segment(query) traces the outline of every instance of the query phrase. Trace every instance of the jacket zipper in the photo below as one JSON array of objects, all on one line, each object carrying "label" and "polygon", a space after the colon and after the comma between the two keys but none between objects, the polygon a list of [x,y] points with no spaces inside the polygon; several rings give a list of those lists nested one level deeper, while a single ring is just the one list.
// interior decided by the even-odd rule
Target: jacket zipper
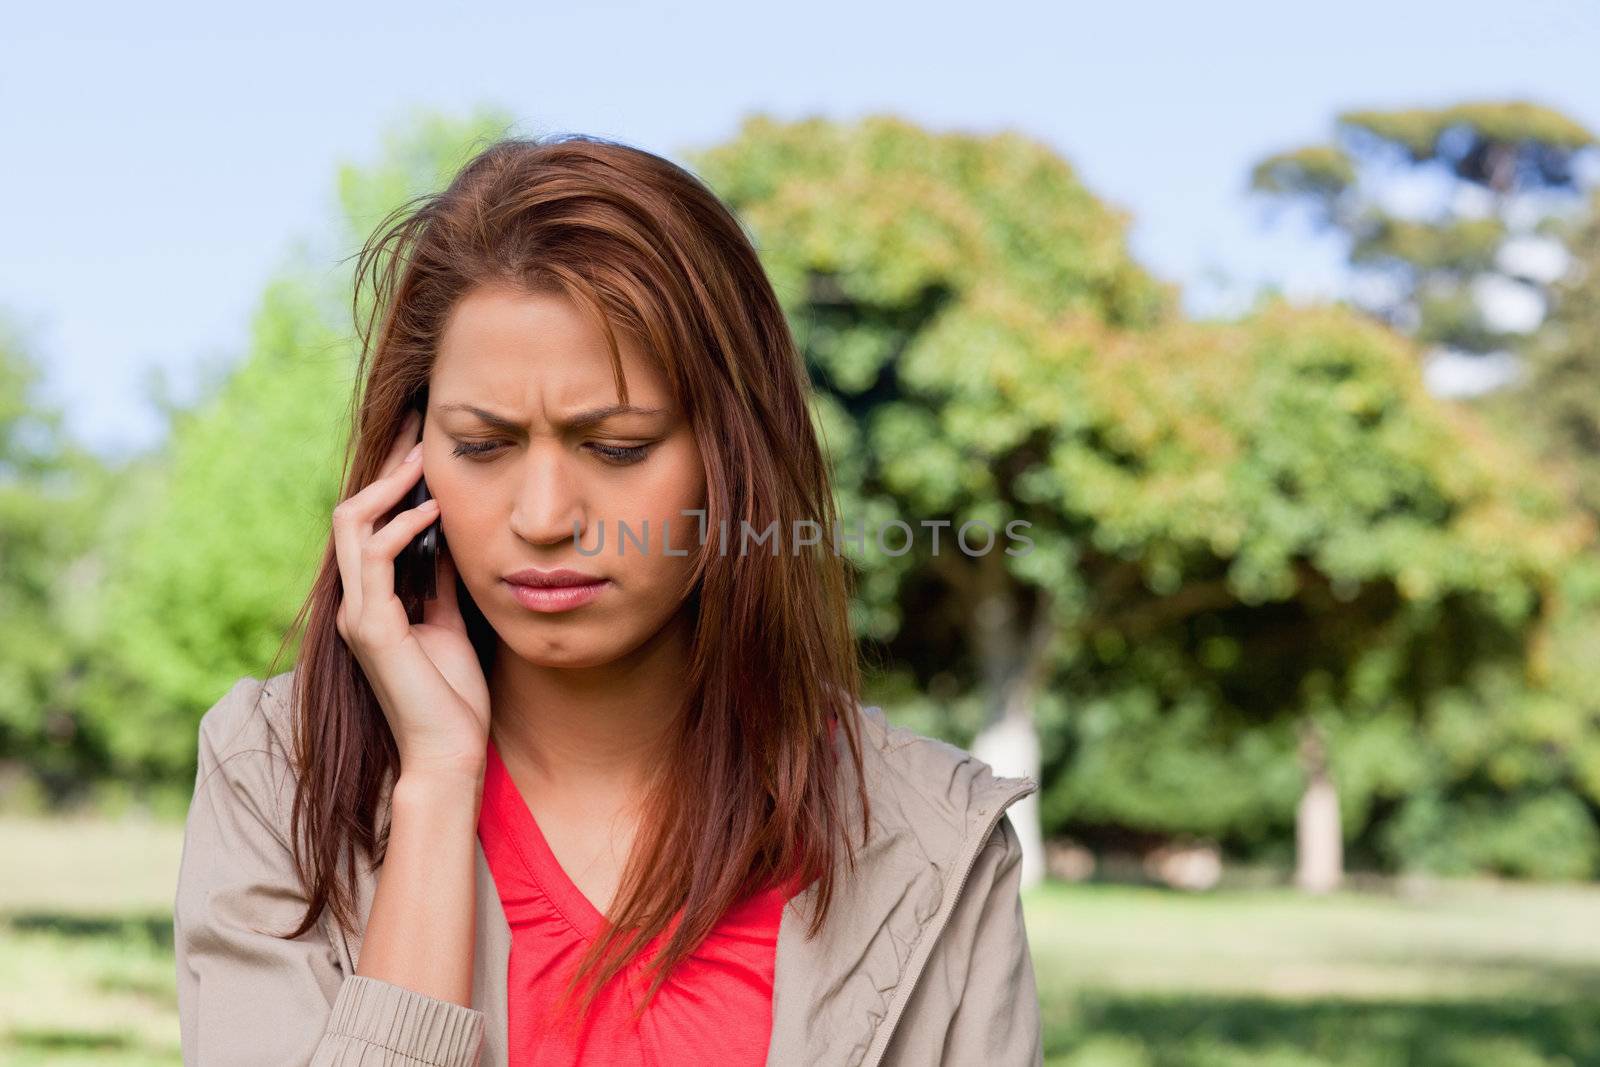
[{"label": "jacket zipper", "polygon": [[921,952],[899,984],[896,1001],[874,1040],[875,1051],[864,1060],[860,1067],[879,1067],[893,1036],[893,1032],[900,1019],[935,943],[949,921],[977,858],[995,827],[1013,803],[1037,789],[1039,784],[1031,779],[1025,779],[998,803],[964,857],[956,889],[922,943],[927,949]]}]

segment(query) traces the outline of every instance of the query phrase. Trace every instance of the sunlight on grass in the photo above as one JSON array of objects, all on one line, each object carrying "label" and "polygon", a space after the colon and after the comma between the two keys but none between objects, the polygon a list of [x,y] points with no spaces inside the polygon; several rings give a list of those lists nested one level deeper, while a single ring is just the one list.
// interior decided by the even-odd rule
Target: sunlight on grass
[{"label": "sunlight on grass", "polygon": [[1563,1067],[1600,1061],[1600,889],[1592,887],[1458,881],[1410,897],[1346,891],[1315,899],[1282,888],[1191,894],[1133,886],[1052,884],[1029,892],[1025,908],[1046,1023],[1047,1063],[1085,1067]]},{"label": "sunlight on grass", "polygon": [[0,1062],[17,1067],[47,1064],[54,1067],[177,1065],[180,1061],[171,939],[171,905],[182,842],[182,825],[166,822],[85,818],[43,819],[0,816],[0,850],[19,861],[0,874]]}]

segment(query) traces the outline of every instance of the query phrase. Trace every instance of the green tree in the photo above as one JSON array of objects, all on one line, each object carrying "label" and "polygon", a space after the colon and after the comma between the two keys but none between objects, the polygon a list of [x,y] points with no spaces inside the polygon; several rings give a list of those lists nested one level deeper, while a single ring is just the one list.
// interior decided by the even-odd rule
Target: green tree
[{"label": "green tree", "polygon": [[1485,399],[1483,406],[1509,433],[1519,433],[1567,476],[1576,502],[1600,519],[1600,286],[1600,189],[1590,196],[1589,209],[1562,230],[1562,241],[1571,251],[1573,266],[1552,289],[1552,312],[1543,327],[1530,337],[1523,349],[1528,372],[1511,387]]},{"label": "green tree", "polygon": [[[1196,445],[1167,454],[1153,471],[1149,453],[1135,452],[1104,492],[1124,499],[1118,543],[1139,563],[1130,606],[1088,618],[1093,655],[1073,669],[1081,700],[1129,713],[1076,731],[1078,759],[1048,801],[1079,819],[1208,832],[1246,843],[1280,827],[1289,785],[1273,760],[1297,759],[1296,856],[1300,884],[1318,888],[1337,883],[1347,838],[1400,867],[1426,861],[1414,844],[1420,835],[1442,843],[1455,836],[1448,823],[1427,823],[1409,839],[1386,831],[1381,821],[1424,811],[1423,798],[1511,818],[1525,799],[1554,792],[1589,831],[1562,860],[1592,866],[1594,827],[1575,791],[1587,756],[1567,744],[1579,724],[1551,703],[1552,676],[1567,666],[1551,649],[1568,576],[1593,542],[1593,527],[1527,453],[1422,388],[1411,342],[1339,308],[1295,309],[1276,301],[1239,324],[1186,326],[1165,343],[1129,340],[1122,363],[1170,386],[1140,392],[1141,416]],[[1483,853],[1472,861],[1513,868],[1511,860]],[[1169,721],[1152,723],[1152,711],[1171,709]]]},{"label": "green tree", "polygon": [[[1571,252],[1573,267],[1552,289],[1552,310],[1548,319],[1523,348],[1527,371],[1514,385],[1481,400],[1480,406],[1509,435],[1514,433],[1536,449],[1558,470],[1572,500],[1589,515],[1600,520],[1600,298],[1594,282],[1600,275],[1600,190],[1589,197],[1588,210],[1564,226],[1560,239]],[[1535,743],[1574,783],[1573,794],[1600,809],[1600,678],[1600,561],[1587,559],[1563,572],[1561,587],[1561,609],[1552,624],[1549,640],[1552,675],[1549,691],[1529,713],[1529,744]],[[1538,841],[1529,833],[1519,840]]]},{"label": "green tree", "polygon": [[1520,100],[1466,102],[1446,107],[1348,111],[1336,117],[1333,140],[1276,153],[1253,167],[1249,186],[1269,203],[1301,206],[1317,226],[1342,233],[1349,240],[1349,260],[1356,273],[1355,301],[1385,321],[1415,337],[1425,346],[1436,391],[1466,394],[1490,390],[1515,376],[1521,340],[1541,323],[1549,302],[1549,288],[1566,267],[1559,222],[1576,207],[1582,187],[1580,156],[1595,154],[1594,133],[1555,109]]},{"label": "green tree", "polygon": [[68,439],[60,414],[43,396],[40,365],[30,356],[28,338],[8,322],[0,330],[0,648],[0,759],[20,762],[42,780],[53,799],[70,791],[86,766],[94,766],[96,756],[80,731],[73,700],[85,656],[83,597],[73,598],[73,589],[89,593],[93,575],[82,565],[109,496],[110,477],[99,461]]},{"label": "green tree", "polygon": [[[105,580],[99,650],[82,696],[85,714],[123,778],[182,782],[192,771],[197,717],[234,678],[267,670],[310,586],[342,478],[356,354],[350,303],[352,278],[330,276],[323,253],[303,243],[268,286],[254,320],[249,352],[189,410],[175,413],[168,439],[140,493],[137,515],[103,548]],[[510,125],[500,111],[485,110],[458,121],[425,112],[389,130],[375,166],[342,165],[336,186],[342,211],[332,238],[341,251],[357,247],[380,218],[408,198],[439,188],[478,144]]]},{"label": "green tree", "polygon": [[[1270,305],[1240,324],[1193,324],[1177,318],[1173,293],[1138,269],[1124,247],[1125,218],[1099,204],[1055,153],[1019,135],[931,134],[888,116],[853,122],[749,120],[733,141],[694,156],[695,166],[745,217],[786,302],[819,389],[816,415],[834,456],[845,517],[945,524],[945,551],[935,553],[925,529],[905,554],[864,553],[857,626],[902,672],[898,682],[967,707],[974,749],[1005,773],[1038,773],[1045,755],[1036,713],[1060,721],[1046,685],[1063,679],[1065,701],[1115,708],[1111,727],[1140,700],[1185,729],[1165,735],[1191,750],[1197,738],[1303,760],[1302,803],[1325,814],[1300,827],[1302,854],[1336,852],[1341,828],[1329,820],[1328,725],[1354,707],[1418,716],[1429,695],[1458,687],[1474,664],[1429,661],[1445,648],[1482,647],[1481,663],[1525,663],[1525,638],[1555,571],[1587,538],[1529,462],[1426,395],[1408,341],[1347,311]],[[1093,776],[1081,766],[1048,781],[1044,801],[1056,811],[1152,822],[1151,804],[1192,817],[1196,783],[1174,775],[1159,798],[1110,812],[1076,787]],[[998,530],[1023,519],[1034,549],[1024,554],[951,552],[952,533],[975,518]],[[1036,858],[1037,815],[1024,810],[1016,823]]]},{"label": "green tree", "polygon": [[[1139,269],[1125,250],[1126,216],[1099,203],[1058,155],[1016,132],[987,137],[931,134],[894,117],[876,116],[857,123],[748,121],[732,142],[692,156],[693,165],[751,227],[820,390],[816,418],[836,465],[844,533],[865,532],[868,549],[857,606],[858,633],[916,671],[959,651],[967,664],[957,688],[979,692],[984,706],[973,750],[1006,774],[1039,774],[1040,742],[1032,713],[1080,590],[1073,550],[1085,531],[1040,500],[1060,479],[1050,469],[1052,442],[1093,413],[1076,408],[1064,377],[1081,354],[1051,321],[1072,316],[1131,328],[1151,325],[1172,313],[1176,294]],[[1043,869],[1036,795],[1009,809],[1024,843],[1030,881]],[[1034,548],[1003,534],[1013,520],[1033,521]],[[950,623],[950,634],[907,625],[909,614]],[[888,551],[873,550],[882,529]],[[888,529],[905,522],[912,536]]]}]

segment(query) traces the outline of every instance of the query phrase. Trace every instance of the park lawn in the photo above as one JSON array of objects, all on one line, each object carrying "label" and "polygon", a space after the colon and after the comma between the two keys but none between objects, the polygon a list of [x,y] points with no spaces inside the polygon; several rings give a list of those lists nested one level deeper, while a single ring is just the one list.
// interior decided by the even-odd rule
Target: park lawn
[{"label": "park lawn", "polygon": [[182,826],[168,821],[82,817],[51,819],[0,815],[0,853],[8,858],[0,872],[0,1063],[12,1067],[75,1067],[175,1065],[180,1063],[172,953],[171,914],[175,877],[182,846]]},{"label": "park lawn", "polygon": [[1311,898],[1286,889],[1252,889],[1200,894],[1100,884],[1042,886],[1025,896],[1025,911],[1043,1005],[1047,1063],[1055,1067],[1549,1067],[1600,1063],[1600,887],[1457,880],[1437,882],[1410,895],[1349,891]]},{"label": "park lawn", "polygon": [[[1044,1013],[1047,1062],[1055,1067],[1549,1067],[1600,1063],[1600,887],[1460,882],[1408,896],[1347,892],[1311,899],[1281,889],[1236,889],[1206,894],[1185,894],[1131,886],[1050,884],[1027,891],[1024,902]],[[179,1064],[169,912],[182,826],[164,822],[83,818],[49,820],[0,816],[0,852],[9,858],[0,877],[0,1064],[61,1067]]]}]

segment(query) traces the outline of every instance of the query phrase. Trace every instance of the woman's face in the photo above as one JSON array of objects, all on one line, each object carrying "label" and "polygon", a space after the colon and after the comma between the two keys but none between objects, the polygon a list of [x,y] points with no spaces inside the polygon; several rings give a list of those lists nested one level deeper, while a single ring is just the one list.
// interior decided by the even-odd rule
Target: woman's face
[{"label": "woman's face", "polygon": [[[698,444],[659,367],[620,333],[617,338],[629,394],[628,408],[607,413],[621,404],[604,335],[568,297],[486,287],[472,290],[458,302],[446,324],[431,373],[422,462],[428,487],[440,505],[440,519],[452,560],[477,605],[505,645],[530,663],[553,667],[588,667],[612,662],[639,647],[674,616],[697,548],[698,519],[680,512],[705,506],[705,480]],[[520,592],[506,577],[526,568],[575,570],[604,581],[600,588],[578,594]],[[670,521],[671,555],[663,550],[663,521]],[[635,538],[618,539],[625,522]]]}]

